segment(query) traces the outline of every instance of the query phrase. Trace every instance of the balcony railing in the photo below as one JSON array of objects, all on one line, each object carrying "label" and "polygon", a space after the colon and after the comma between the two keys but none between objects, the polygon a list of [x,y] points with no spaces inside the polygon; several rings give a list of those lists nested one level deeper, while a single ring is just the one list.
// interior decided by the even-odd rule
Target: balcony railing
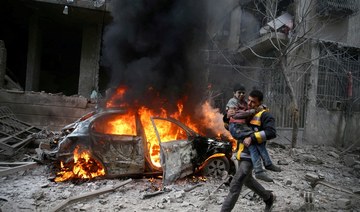
[{"label": "balcony railing", "polygon": [[359,1],[357,0],[318,0],[318,11],[320,15],[350,15],[358,11],[359,9]]}]

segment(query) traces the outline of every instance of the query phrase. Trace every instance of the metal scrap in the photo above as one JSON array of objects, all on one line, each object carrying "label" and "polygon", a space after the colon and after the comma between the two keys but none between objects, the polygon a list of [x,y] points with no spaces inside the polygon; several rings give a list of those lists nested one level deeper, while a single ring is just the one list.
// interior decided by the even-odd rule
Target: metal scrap
[{"label": "metal scrap", "polygon": [[34,139],[32,135],[41,131],[41,129],[30,125],[17,119],[11,110],[7,106],[2,106],[0,109],[0,154],[10,156],[14,155],[18,151]]},{"label": "metal scrap", "polygon": [[36,166],[38,164],[35,162],[0,162],[0,176],[4,176],[10,174],[20,171],[32,168]]},{"label": "metal scrap", "polygon": [[105,188],[90,192],[82,194],[76,197],[68,198],[70,199],[66,200],[51,210],[52,212],[56,212],[61,210],[69,205],[79,201],[83,200],[96,196],[109,192],[114,191],[118,188],[123,186],[131,182],[132,180],[133,179],[129,179],[125,181],[115,185],[111,187]]},{"label": "metal scrap", "polygon": [[350,194],[354,194],[354,192],[353,192],[349,189],[338,186],[325,181],[324,178],[322,178],[317,175],[311,174],[312,173],[307,173],[305,176],[305,180],[306,180],[311,183],[310,184],[312,188],[315,188],[316,185],[323,185],[333,189],[337,190]]}]

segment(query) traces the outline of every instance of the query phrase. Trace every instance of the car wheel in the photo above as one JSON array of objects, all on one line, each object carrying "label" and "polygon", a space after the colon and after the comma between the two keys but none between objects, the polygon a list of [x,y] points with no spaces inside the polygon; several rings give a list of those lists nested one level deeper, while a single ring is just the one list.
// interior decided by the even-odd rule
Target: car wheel
[{"label": "car wheel", "polygon": [[206,164],[203,168],[202,174],[206,176],[221,177],[223,176],[225,171],[228,172],[229,172],[230,166],[228,159],[225,157],[214,157],[216,158],[212,158],[207,161]]}]

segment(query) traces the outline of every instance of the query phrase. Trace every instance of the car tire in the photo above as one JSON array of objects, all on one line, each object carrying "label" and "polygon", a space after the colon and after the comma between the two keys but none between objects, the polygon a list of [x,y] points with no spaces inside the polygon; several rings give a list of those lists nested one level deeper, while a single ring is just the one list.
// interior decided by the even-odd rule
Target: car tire
[{"label": "car tire", "polygon": [[216,157],[208,160],[202,170],[202,174],[205,176],[220,177],[222,177],[223,176],[225,171],[228,173],[230,169],[230,165],[229,160],[225,157]]}]

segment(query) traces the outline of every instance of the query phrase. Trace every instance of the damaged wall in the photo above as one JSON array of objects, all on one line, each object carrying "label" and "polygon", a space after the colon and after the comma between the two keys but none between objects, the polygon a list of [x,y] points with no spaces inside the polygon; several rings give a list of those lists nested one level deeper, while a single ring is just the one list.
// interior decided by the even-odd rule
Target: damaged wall
[{"label": "damaged wall", "polygon": [[[99,77],[102,34],[103,26],[109,22],[109,2],[88,0],[80,1],[62,1],[42,0],[36,1],[4,0],[0,9],[1,20],[0,39],[2,43],[0,51],[1,65],[6,66],[0,70],[0,87],[4,88],[0,92],[0,105],[9,107],[20,120],[38,127],[45,127],[50,130],[58,130],[80,118],[88,112],[94,109],[95,105],[88,102],[88,98],[93,90],[99,91]],[[68,11],[63,12],[66,4]]]},{"label": "damaged wall", "polygon": [[360,30],[360,15],[359,13],[357,14],[349,17],[348,26],[347,42],[351,45],[356,47],[360,48],[360,41],[358,33]]},{"label": "damaged wall", "polygon": [[[317,107],[317,94],[319,78],[319,60],[311,60],[311,68],[309,72],[309,79],[307,101],[307,111],[305,121],[305,125],[303,138],[303,142],[306,143],[329,144],[339,146],[343,146],[347,147],[356,142],[359,144],[360,131],[358,130],[360,126],[360,112],[353,112],[348,116],[346,116],[346,110],[331,110]],[[312,42],[308,53],[311,54],[311,58],[319,58],[320,51],[318,42]]]},{"label": "damaged wall", "polygon": [[75,96],[71,97],[61,95],[33,92],[24,92],[0,90],[0,106],[8,106],[19,120],[23,121],[40,128],[44,128],[57,131],[60,130],[67,125],[72,123],[95,108],[94,104],[88,102],[87,98]]},{"label": "damaged wall", "polygon": [[305,137],[303,140],[304,143],[328,144],[341,147],[347,147],[355,143],[359,144],[360,131],[358,130],[360,127],[360,113],[353,113],[350,119],[345,118],[344,112],[340,111],[330,111],[319,108],[313,108],[313,116],[308,116],[307,124],[305,130]]},{"label": "damaged wall", "polygon": [[[360,18],[360,13],[343,12],[339,17],[333,12],[322,16],[318,14],[317,5],[309,5],[319,3],[319,1],[294,1],[294,4],[283,5],[280,10],[290,12],[295,18],[294,23],[299,23],[295,20],[305,20],[307,29],[312,29],[310,36],[313,47],[308,48],[307,44],[303,44],[300,53],[293,53],[296,58],[295,64],[307,64],[294,67],[301,67],[297,70],[292,69],[292,72],[304,73],[299,77],[293,78],[294,84],[298,84],[299,79],[304,79],[304,84],[299,87],[297,95],[299,95],[299,103],[304,104],[305,111],[300,119],[302,121],[304,128],[299,129],[298,140],[299,146],[303,143],[340,145],[347,146],[358,140],[360,123],[359,121],[360,112],[354,112],[349,116],[345,116],[346,111],[343,109],[328,109],[320,108],[317,104],[317,100],[319,99],[318,90],[322,85],[318,85],[318,72],[320,68],[319,61],[319,41],[326,41],[339,48],[343,45],[350,47],[359,47],[359,39],[355,36],[359,33],[358,21]],[[240,32],[240,39],[239,46],[234,47],[234,49],[242,46],[241,41],[248,39],[250,43],[256,43],[257,45],[249,45],[258,55],[257,57],[252,51],[244,52],[241,48],[237,51],[238,55],[227,51],[227,46],[219,42],[220,47],[216,50],[222,50],[223,55],[228,54],[230,59],[222,64],[216,64],[216,66],[221,67],[221,65],[238,70],[238,75],[230,79],[230,82],[239,78],[250,89],[255,85],[265,92],[265,103],[269,100],[276,103],[276,105],[271,105],[272,111],[277,118],[286,119],[288,115],[286,112],[291,106],[287,102],[285,97],[283,102],[274,100],[279,97],[286,95],[273,89],[271,83],[261,86],[262,81],[267,82],[265,78],[273,78],[273,74],[268,75],[267,68],[270,68],[271,64],[264,64],[257,58],[264,57],[274,56],[277,52],[272,45],[266,46],[262,38],[271,44],[268,34],[261,37],[259,33],[246,32],[247,26],[255,28],[255,25],[262,23],[248,20],[255,20],[256,10],[245,10],[252,6],[246,2],[240,2],[242,14],[240,17],[236,11],[228,11],[224,8],[219,8],[223,13],[223,17],[231,16],[232,17],[229,31]],[[278,139],[283,143],[289,144],[291,137],[291,127],[278,125]],[[353,87],[354,99],[358,99],[359,88],[357,74]],[[358,73],[358,68],[355,68],[346,66],[347,71]],[[263,80],[261,74],[257,76],[256,74],[261,72],[255,67],[263,67]],[[283,41],[289,40],[290,33],[280,40]],[[310,8],[311,13],[303,14],[305,8]],[[329,96],[335,96],[329,88]],[[344,87],[336,87],[336,89],[343,91]],[[223,30],[222,26],[217,26],[217,30]],[[276,107],[285,108],[278,112]],[[250,72],[245,66],[252,67]],[[290,1],[278,1],[281,2],[290,3]],[[335,68],[330,65],[329,70]],[[237,17],[238,25],[236,25],[236,19]],[[347,98],[345,94],[342,98]]]},{"label": "damaged wall", "polygon": [[[102,69],[100,63],[101,47],[103,28],[111,19],[109,12],[109,4],[104,1],[92,1],[88,0],[80,1],[60,1],[44,0],[34,1],[4,0],[0,9],[0,22],[2,26],[0,29],[0,40],[3,40],[7,50],[6,77],[12,80],[19,85],[17,90],[36,91],[44,91],[50,93],[62,93],[68,96],[78,94],[88,98],[94,89],[99,92],[99,89],[103,91],[107,88],[99,88],[99,83],[101,76],[98,71]],[[13,89],[7,85],[1,87],[8,89]],[[68,10],[64,12],[65,4]],[[4,80],[0,76],[1,84]]]}]

